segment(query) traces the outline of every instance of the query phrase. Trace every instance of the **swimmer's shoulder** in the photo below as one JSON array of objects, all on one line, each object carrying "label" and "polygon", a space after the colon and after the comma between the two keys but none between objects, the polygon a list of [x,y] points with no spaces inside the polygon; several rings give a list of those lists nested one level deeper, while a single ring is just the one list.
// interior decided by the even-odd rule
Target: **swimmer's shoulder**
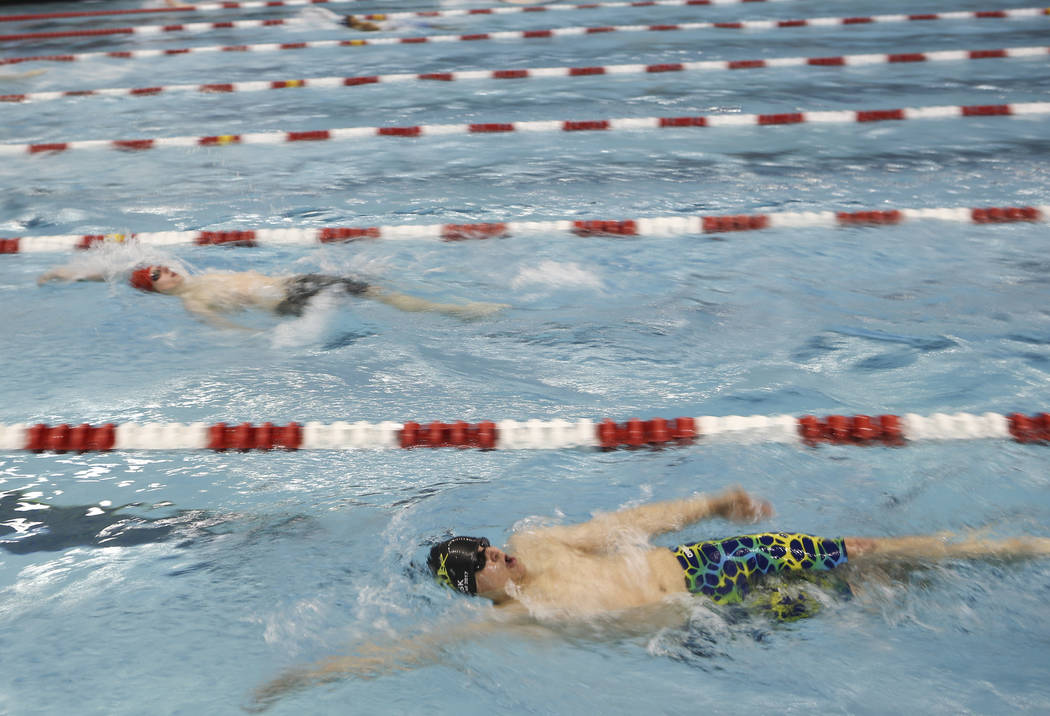
[{"label": "swimmer's shoulder", "polygon": [[538,554],[565,546],[558,538],[557,528],[538,528],[514,533],[508,538],[507,545],[511,554],[520,554],[529,553]]}]

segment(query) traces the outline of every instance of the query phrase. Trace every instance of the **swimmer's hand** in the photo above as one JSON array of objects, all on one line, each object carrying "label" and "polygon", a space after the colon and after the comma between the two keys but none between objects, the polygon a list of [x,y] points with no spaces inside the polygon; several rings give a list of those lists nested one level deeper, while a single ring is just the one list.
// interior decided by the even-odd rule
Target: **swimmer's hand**
[{"label": "swimmer's hand", "polygon": [[37,284],[40,285],[55,281],[72,281],[72,273],[69,269],[60,267],[51,269],[40,275],[37,280]]},{"label": "swimmer's hand", "polygon": [[398,670],[406,669],[414,663],[425,659],[407,647],[389,646],[384,647],[372,644],[365,644],[358,648],[358,654],[339,657],[331,657],[309,666],[293,668],[255,689],[251,704],[244,709],[257,714],[267,709],[287,694],[350,677],[373,678]]},{"label": "swimmer's hand", "polygon": [[723,518],[735,522],[758,522],[774,516],[773,506],[767,500],[753,497],[740,487],[735,485],[714,498],[714,513]]}]

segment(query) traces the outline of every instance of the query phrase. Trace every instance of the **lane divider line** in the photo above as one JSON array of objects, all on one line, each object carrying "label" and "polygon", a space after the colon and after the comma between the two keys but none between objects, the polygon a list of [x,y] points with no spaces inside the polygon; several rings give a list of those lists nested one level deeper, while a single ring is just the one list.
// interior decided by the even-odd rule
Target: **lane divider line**
[{"label": "lane divider line", "polygon": [[382,226],[261,229],[224,231],[185,231],[10,237],[0,237],[0,254],[50,253],[86,250],[108,244],[135,243],[158,247],[185,245],[243,246],[308,246],[369,240],[439,240],[449,242],[469,240],[502,239],[518,236],[560,234],[581,237],[621,236],[672,237],[773,229],[812,227],[889,226],[909,222],[931,220],[971,223],[979,225],[1042,222],[1050,221],[1050,205],[1037,206],[965,208],[890,209],[844,212],[775,212],[760,214],[674,216],[619,220],[585,220],[513,221],[459,224],[394,225]]},{"label": "lane divider line", "polygon": [[705,61],[652,64],[626,64],[599,66],[560,67],[389,74],[363,76],[329,77],[222,83],[187,84],[141,87],[32,92],[0,95],[0,102],[15,103],[33,103],[67,98],[128,96],[133,97],[151,97],[166,93],[191,92],[218,94],[297,88],[325,89],[359,87],[383,83],[472,81],[478,80],[546,79],[567,77],[580,78],[676,72],[711,71],[796,67],[852,67],[882,64],[891,66],[906,63],[992,59],[1044,57],[1050,54],[1050,46],[1035,46],[998,49],[929,51],[887,54],[864,54],[818,57],[794,57],[725,61]]},{"label": "lane divider line", "polygon": [[225,451],[321,449],[334,450],[409,448],[545,449],[592,448],[607,450],[724,442],[903,446],[913,442],[990,439],[1011,440],[1022,443],[1050,444],[1050,413],[1004,415],[990,412],[982,414],[885,415],[775,416],[714,416],[642,419],[634,418],[621,423],[610,420],[512,420],[471,422],[337,422],[326,424],[316,422],[279,424],[169,423],[81,425],[16,424],[0,425],[0,450],[62,453],[120,450],[176,450],[203,449]]}]

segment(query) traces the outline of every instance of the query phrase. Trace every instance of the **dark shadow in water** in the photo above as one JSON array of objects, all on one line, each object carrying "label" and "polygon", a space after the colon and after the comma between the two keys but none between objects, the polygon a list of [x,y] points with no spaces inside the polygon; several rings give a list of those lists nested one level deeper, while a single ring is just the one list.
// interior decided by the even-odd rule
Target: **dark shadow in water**
[{"label": "dark shadow in water", "polygon": [[927,337],[923,336],[913,336],[889,333],[881,331],[854,327],[834,327],[829,329],[832,333],[880,342],[895,343],[926,352],[946,349],[958,346],[957,342],[944,336]]},{"label": "dark shadow in water", "polygon": [[884,370],[891,370],[912,365],[917,361],[918,357],[916,351],[904,350],[905,351],[889,352],[873,356],[860,360],[853,365],[855,369],[862,371],[870,372]]},{"label": "dark shadow in water", "polygon": [[135,506],[101,507],[97,505],[59,506],[27,499],[22,491],[0,492],[0,548],[15,554],[27,554],[39,551],[54,551],[81,546],[107,547],[114,546],[132,546],[178,539],[188,540],[178,546],[187,546],[194,536],[209,533],[207,527],[223,520],[199,510],[183,510],[166,517],[146,517],[121,513],[124,508]]},{"label": "dark shadow in water", "polygon": [[323,350],[337,350],[341,348],[349,346],[362,339],[377,335],[373,332],[344,332],[327,340],[323,346]]}]

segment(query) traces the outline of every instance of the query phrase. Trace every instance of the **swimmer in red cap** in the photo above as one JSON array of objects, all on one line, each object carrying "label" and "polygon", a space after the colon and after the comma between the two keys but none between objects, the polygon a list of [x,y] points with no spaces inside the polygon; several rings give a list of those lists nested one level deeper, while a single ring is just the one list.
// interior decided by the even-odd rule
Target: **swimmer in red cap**
[{"label": "swimmer in red cap", "polygon": [[182,277],[165,266],[150,266],[132,271],[129,281],[133,287],[142,291],[168,293],[171,288],[181,282]]},{"label": "swimmer in red cap", "polygon": [[[300,316],[313,298],[322,293],[374,299],[404,311],[418,312],[423,311],[436,312],[467,319],[483,317],[504,308],[505,304],[482,303],[454,304],[436,303],[417,297],[395,292],[351,278],[318,274],[286,276],[271,276],[252,271],[226,272],[211,271],[196,275],[184,275],[162,265],[152,265],[132,271],[129,281],[134,288],[144,291],[179,297],[188,311],[202,320],[217,326],[243,328],[223,315],[249,309],[261,309],[282,316]],[[52,281],[101,281],[106,278],[100,273],[81,274],[74,267],[60,267],[46,272],[37,281],[41,284]]]},{"label": "swimmer in red cap", "polygon": [[373,32],[383,30],[382,26],[374,22],[363,20],[353,15],[346,15],[343,21],[346,26],[356,30]]},{"label": "swimmer in red cap", "polygon": [[[448,30],[452,27],[427,21],[401,18],[393,19],[384,14],[371,14],[359,16],[351,15],[342,15],[323,7],[311,6],[299,12],[298,18],[303,21],[329,26],[341,25],[354,30],[367,32],[436,29]],[[397,13],[402,16],[408,13]]]}]

